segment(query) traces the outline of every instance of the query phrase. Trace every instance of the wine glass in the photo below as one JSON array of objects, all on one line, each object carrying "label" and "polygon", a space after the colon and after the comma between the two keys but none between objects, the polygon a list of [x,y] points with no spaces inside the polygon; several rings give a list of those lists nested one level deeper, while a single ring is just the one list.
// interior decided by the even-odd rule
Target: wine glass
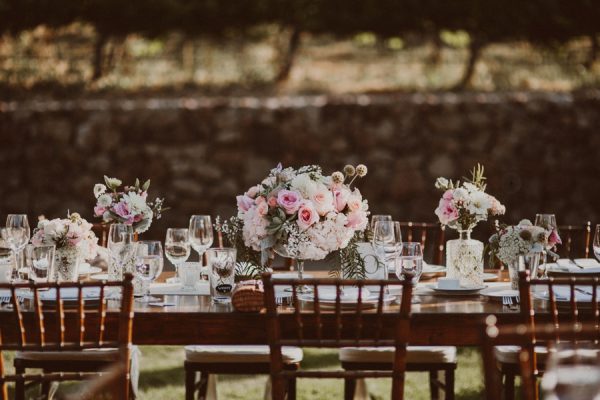
[{"label": "wine glass", "polygon": [[146,303],[160,300],[149,295],[150,288],[149,290],[150,283],[158,277],[162,271],[164,262],[162,245],[160,241],[141,241],[136,243],[135,248],[135,276],[141,280],[148,283],[144,292],[144,296],[137,301]]},{"label": "wine glass", "polygon": [[15,265],[13,271],[13,276],[22,266],[22,260],[21,253],[29,241],[30,235],[30,230],[27,215],[23,214],[9,214],[7,217],[6,228],[2,229],[2,236],[13,252],[13,256]]},{"label": "wine glass", "polygon": [[370,226],[372,232],[375,228],[375,224],[379,221],[392,221],[392,216],[390,215],[372,215],[371,218],[371,222]]},{"label": "wine glass", "polygon": [[400,244],[399,256],[396,262],[396,275],[401,282],[410,278],[415,285],[417,283],[422,273],[423,256],[421,243],[417,242],[405,242]]},{"label": "wine glass", "polygon": [[169,228],[167,230],[165,244],[165,253],[170,262],[175,266],[176,274],[175,279],[169,279],[169,282],[180,282],[179,273],[179,266],[189,258],[191,250],[190,248],[189,229],[185,228]]},{"label": "wine glass", "polygon": [[111,254],[111,260],[108,273],[110,280],[122,280],[123,278],[124,265],[129,261],[133,254],[134,248],[133,233],[133,229],[131,225],[116,223],[111,225],[109,229],[107,246]]},{"label": "wine glass", "polygon": [[199,255],[199,260],[201,266],[202,264],[202,257],[205,251],[213,245],[213,228],[210,215],[192,215],[189,222],[189,241],[192,247]]},{"label": "wine glass", "polygon": [[381,220],[376,222],[374,226],[372,243],[378,257],[384,265],[386,278],[388,277],[389,269],[389,265],[393,263],[398,253],[399,246],[402,242],[400,223],[396,221],[386,220]]},{"label": "wine glass", "polygon": [[41,245],[37,246],[33,245],[27,245],[25,251],[25,257],[28,268],[28,273],[29,279],[38,282],[47,282],[53,279],[53,269],[55,253],[55,245]]},{"label": "wine glass", "polygon": [[596,258],[600,261],[600,224],[596,225],[595,233],[593,241],[593,251]]}]

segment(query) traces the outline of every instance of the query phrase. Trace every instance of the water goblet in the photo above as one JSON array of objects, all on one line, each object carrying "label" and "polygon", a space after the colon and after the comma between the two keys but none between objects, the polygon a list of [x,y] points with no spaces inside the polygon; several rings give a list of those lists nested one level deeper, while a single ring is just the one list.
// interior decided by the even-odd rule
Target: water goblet
[{"label": "water goblet", "polygon": [[213,227],[210,215],[192,215],[189,222],[189,240],[192,248],[198,253],[200,265],[202,265],[202,257],[205,251],[213,245]]},{"label": "water goblet", "polygon": [[30,229],[27,215],[23,214],[8,214],[6,222],[6,227],[2,231],[2,237],[10,247],[13,253],[14,264],[13,277],[18,274],[18,272],[23,265],[21,253],[29,241],[30,235]]},{"label": "water goblet", "polygon": [[394,265],[394,261],[398,254],[399,245],[402,243],[402,238],[400,226],[400,223],[396,221],[377,221],[374,226],[372,243],[378,257],[385,267],[385,275],[387,279],[389,272],[389,266]]},{"label": "water goblet", "polygon": [[169,228],[167,230],[165,244],[165,252],[167,259],[175,266],[176,274],[175,279],[171,278],[168,282],[181,282],[181,278],[179,274],[179,266],[189,258],[191,250],[190,248],[189,229],[185,228]]},{"label": "water goblet", "polygon": [[136,243],[135,248],[135,276],[141,280],[148,283],[145,288],[144,296],[136,300],[140,302],[146,303],[160,300],[149,295],[150,288],[149,290],[150,283],[158,277],[162,271],[164,262],[162,245],[160,241],[141,241]]},{"label": "water goblet", "polygon": [[52,279],[55,256],[55,245],[27,245],[25,251],[25,258],[28,269],[28,276],[29,280],[33,280],[35,282],[47,282]]},{"label": "water goblet", "polygon": [[212,248],[207,250],[207,254],[209,269],[210,291],[211,297],[214,303],[219,304],[229,304],[231,301],[231,297],[234,284],[236,256],[236,248]]},{"label": "water goblet", "polygon": [[400,245],[399,256],[397,259],[395,272],[398,279],[402,281],[411,279],[414,284],[417,283],[422,273],[423,256],[421,243],[415,242],[405,242]]},{"label": "water goblet", "polygon": [[124,265],[130,261],[134,250],[134,240],[133,229],[131,225],[115,223],[110,226],[108,236],[108,242],[107,246],[110,251],[111,257],[108,274],[110,280],[123,280]]},{"label": "water goblet", "polygon": [[595,233],[593,241],[593,251],[596,258],[600,261],[600,224],[597,224],[595,229]]}]

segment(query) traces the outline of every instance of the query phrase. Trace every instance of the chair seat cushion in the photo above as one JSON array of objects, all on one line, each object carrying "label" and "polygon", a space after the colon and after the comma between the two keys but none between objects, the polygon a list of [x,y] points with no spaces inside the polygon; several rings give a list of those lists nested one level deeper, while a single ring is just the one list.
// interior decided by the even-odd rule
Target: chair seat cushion
[{"label": "chair seat cushion", "polygon": [[[457,353],[456,347],[450,346],[407,346],[407,354],[406,363],[456,363]],[[339,356],[340,361],[345,362],[353,362],[360,363],[364,362],[371,363],[392,363],[394,358],[394,347],[348,347],[340,349]]]},{"label": "chair seat cushion", "polygon": [[[270,351],[268,346],[264,345],[246,345],[242,346],[234,345],[194,345],[185,347],[185,351],[186,361],[204,363],[270,363]],[[282,347],[282,358],[284,363],[290,364],[302,361],[303,356],[303,352],[301,348],[288,346]]]},{"label": "chair seat cushion", "polygon": [[34,361],[108,361],[106,362],[116,361],[119,355],[119,350],[114,348],[103,348],[101,349],[87,349],[80,351],[20,351],[15,353],[15,359]]},{"label": "chair seat cushion", "polygon": [[[505,346],[498,346],[494,347],[494,354],[497,361],[501,363],[512,364],[518,363],[519,357],[520,346],[515,346],[507,345]],[[548,351],[546,347],[542,346],[536,346],[535,349],[536,356],[539,363],[544,364],[547,359]]]}]

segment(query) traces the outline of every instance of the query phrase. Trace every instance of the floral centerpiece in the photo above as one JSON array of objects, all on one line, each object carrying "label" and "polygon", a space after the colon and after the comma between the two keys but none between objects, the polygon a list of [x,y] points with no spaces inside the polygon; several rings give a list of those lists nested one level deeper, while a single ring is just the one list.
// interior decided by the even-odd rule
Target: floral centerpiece
[{"label": "floral centerpiece", "polygon": [[80,261],[95,258],[97,253],[97,238],[92,230],[92,225],[84,219],[77,213],[71,213],[64,219],[56,219],[48,220],[44,219],[40,221],[34,231],[31,241],[34,245],[56,245],[54,269],[52,273],[52,279],[62,281],[76,281],[78,277],[78,266]]},{"label": "floral centerpiece", "polygon": [[[496,257],[504,264],[508,267],[513,289],[518,289],[518,271],[522,268],[526,268],[530,270],[533,276],[537,276],[538,272],[537,268],[540,260],[540,255],[551,247],[552,233],[543,227],[535,226],[528,220],[521,220],[517,226],[504,226],[498,232],[489,238],[490,254],[491,258]],[[553,252],[549,253],[556,256]]]},{"label": "floral centerpiece", "polygon": [[443,195],[435,212],[441,224],[457,230],[459,234],[459,239],[448,241],[446,257],[448,277],[460,279],[462,286],[479,286],[483,284],[483,243],[470,238],[472,230],[480,221],[485,221],[491,216],[496,216],[505,214],[505,208],[495,197],[485,193],[486,187],[486,179],[483,166],[478,163],[471,173],[471,178],[456,182],[442,177],[438,178],[435,184],[436,188],[443,191]]},{"label": "floral centerpiece", "polygon": [[131,225],[135,233],[142,233],[148,230],[152,223],[153,219],[160,219],[162,211],[167,209],[163,207],[164,199],[157,198],[153,201],[148,201],[147,194],[150,184],[150,179],[141,186],[138,178],[133,186],[126,186],[121,190],[122,181],[116,178],[111,178],[104,176],[105,184],[98,183],[94,187],[94,195],[96,198],[96,205],[94,208],[94,213],[96,217],[101,217],[105,223],[112,223],[116,222]]},{"label": "floral centerpiece", "polygon": [[304,260],[321,260],[334,251],[346,248],[357,232],[361,232],[366,228],[368,220],[368,201],[364,200],[358,188],[352,186],[356,179],[367,175],[367,166],[359,165],[355,168],[349,165],[341,172],[335,172],[330,176],[323,175],[321,168],[315,165],[305,166],[297,169],[283,168],[280,163],[260,184],[251,187],[244,194],[237,196],[238,214],[221,227],[222,231],[235,240],[236,235],[246,248],[246,252],[250,257],[260,255],[260,264],[264,266],[275,253],[298,260],[298,271],[301,275]]}]

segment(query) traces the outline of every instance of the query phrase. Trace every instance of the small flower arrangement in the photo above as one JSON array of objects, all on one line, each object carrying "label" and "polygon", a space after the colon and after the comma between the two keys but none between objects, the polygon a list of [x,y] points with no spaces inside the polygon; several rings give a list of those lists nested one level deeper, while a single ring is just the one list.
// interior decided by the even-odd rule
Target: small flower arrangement
[{"label": "small flower arrangement", "polygon": [[[542,227],[535,226],[528,220],[521,220],[517,226],[508,226],[501,228],[499,232],[491,236],[489,240],[490,254],[493,257],[497,257],[503,264],[508,265],[517,261],[519,256],[528,254],[541,252],[549,248],[549,240],[551,233]],[[550,252],[551,255],[556,256],[555,254]]]},{"label": "small flower arrangement", "polygon": [[84,219],[77,213],[71,213],[64,219],[40,220],[34,231],[31,241],[33,245],[55,245],[57,250],[76,250],[83,259],[92,259],[96,257],[98,247],[97,242],[99,241],[92,230],[92,225]]},{"label": "small flower arrangement", "polygon": [[111,223],[116,222],[131,225],[136,233],[142,233],[148,230],[152,223],[153,219],[160,219],[162,211],[167,209],[163,207],[164,199],[157,198],[153,201],[147,201],[147,193],[150,183],[148,179],[142,186],[137,178],[134,186],[126,186],[121,190],[122,181],[116,178],[111,178],[104,176],[105,184],[96,184],[93,189],[96,200],[96,205],[94,208],[94,216],[102,218],[105,223]]},{"label": "small flower arrangement", "polygon": [[298,169],[284,168],[279,163],[261,183],[250,188],[242,195],[237,196],[238,213],[236,217],[232,217],[224,228],[224,232],[240,232],[244,246],[261,253],[261,265],[265,264],[268,258],[273,256],[273,251],[283,253],[291,258],[317,260],[323,259],[331,252],[345,248],[357,232],[361,232],[366,228],[368,219],[368,202],[364,200],[358,188],[351,187],[356,179],[364,177],[367,173],[367,167],[363,165],[345,167],[343,172],[335,172],[330,176],[323,175],[321,168],[315,165],[305,166]]},{"label": "small flower arrangement", "polygon": [[463,182],[458,181],[454,182],[443,177],[436,179],[435,187],[444,192],[435,213],[438,217],[441,224],[457,230],[468,230],[473,229],[478,222],[487,220],[489,216],[494,216],[503,215],[506,211],[505,206],[500,203],[495,197],[485,193],[486,187],[484,172],[484,167],[478,164],[471,173],[471,179],[465,178]]}]

